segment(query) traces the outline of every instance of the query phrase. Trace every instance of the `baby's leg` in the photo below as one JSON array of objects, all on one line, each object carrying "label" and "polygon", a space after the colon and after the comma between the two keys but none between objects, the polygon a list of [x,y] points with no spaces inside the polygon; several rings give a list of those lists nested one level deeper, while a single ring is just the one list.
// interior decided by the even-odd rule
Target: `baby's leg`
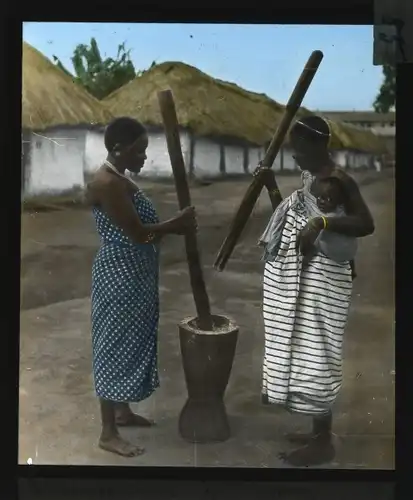
[{"label": "baby's leg", "polygon": [[303,270],[308,264],[314,256],[315,254],[315,248],[313,247],[309,253],[307,255],[303,256],[302,266]]},{"label": "baby's leg", "polygon": [[351,272],[352,280],[354,280],[357,276],[355,264],[355,261],[353,260],[350,261]]}]

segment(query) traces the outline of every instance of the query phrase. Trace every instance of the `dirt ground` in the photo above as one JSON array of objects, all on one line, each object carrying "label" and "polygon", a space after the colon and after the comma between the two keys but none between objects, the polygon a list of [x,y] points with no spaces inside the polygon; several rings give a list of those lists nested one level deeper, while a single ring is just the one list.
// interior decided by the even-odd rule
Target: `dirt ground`
[{"label": "dirt ground", "polygon": [[[260,404],[261,365],[263,348],[263,330],[261,314],[261,288],[262,264],[256,242],[270,215],[268,196],[262,195],[240,243],[223,274],[212,270],[212,264],[236,208],[247,187],[249,178],[194,187],[191,192],[198,214],[200,229],[199,242],[213,312],[226,314],[234,318],[240,327],[236,356],[226,395],[226,406],[231,419],[232,437],[225,443],[210,445],[191,445],[182,441],[177,432],[178,415],[186,399],[186,391],[181,362],[177,324],[183,318],[195,312],[187,274],[183,238],[169,236],[164,242],[161,261],[161,316],[159,334],[159,360],[161,387],[153,397],[137,406],[140,413],[156,420],[158,425],[150,430],[126,430],[124,435],[147,448],[143,457],[125,459],[100,451],[96,446],[99,430],[99,412],[93,389],[91,368],[90,315],[90,284],[91,264],[99,243],[90,212],[80,208],[22,215],[21,294],[21,332],[19,462],[38,464],[178,466],[231,466],[284,467],[277,457],[279,451],[287,449],[283,434],[293,431],[307,431],[311,423],[304,417],[292,416],[280,410]],[[334,428],[337,452],[332,468],[394,468],[394,326],[394,177],[388,171],[380,174],[366,172],[355,175],[376,219],[376,233],[361,241],[357,262],[358,278],[355,283],[352,308],[346,336],[343,389],[335,408]],[[155,202],[163,219],[178,209],[173,185],[144,182],[143,187]],[[279,179],[280,189],[285,196],[299,185],[299,177],[284,176]]]}]

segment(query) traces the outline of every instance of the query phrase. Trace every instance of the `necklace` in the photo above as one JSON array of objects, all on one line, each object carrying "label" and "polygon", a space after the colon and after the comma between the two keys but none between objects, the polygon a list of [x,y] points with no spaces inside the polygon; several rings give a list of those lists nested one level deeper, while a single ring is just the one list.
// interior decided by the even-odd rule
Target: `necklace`
[{"label": "necklace", "polygon": [[137,188],[137,186],[135,182],[124,174],[123,174],[117,170],[115,166],[112,163],[105,159],[104,164],[106,166],[116,174],[121,177],[125,179],[130,183],[136,188]]}]

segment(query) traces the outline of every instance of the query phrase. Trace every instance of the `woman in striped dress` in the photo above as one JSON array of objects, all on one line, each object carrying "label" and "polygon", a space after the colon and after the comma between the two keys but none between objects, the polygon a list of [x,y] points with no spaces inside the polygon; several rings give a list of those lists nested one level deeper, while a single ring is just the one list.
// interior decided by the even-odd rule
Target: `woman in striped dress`
[{"label": "woman in striped dress", "polygon": [[148,140],[145,128],[136,120],[126,117],[117,119],[107,126],[104,139],[109,156],[88,186],[87,197],[92,206],[98,232],[101,238],[101,245],[94,261],[92,275],[92,326],[93,366],[95,389],[100,401],[102,428],[99,443],[100,448],[123,456],[132,457],[142,453],[143,449],[125,441],[118,432],[118,427],[125,426],[149,427],[153,423],[132,412],[128,403],[137,403],[149,397],[159,385],[157,365],[157,334],[159,311],[158,280],[158,259],[160,238],[167,234],[184,234],[196,230],[195,212],[192,206],[168,221],[160,222],[152,202],[135,183],[125,176],[125,170],[138,174],[144,165]]},{"label": "woman in striped dress", "polygon": [[[342,376],[342,343],[351,298],[352,282],[350,261],[337,262],[314,246],[322,231],[334,240],[334,233],[338,240],[344,236],[355,238],[363,237],[374,233],[374,224],[371,214],[362,197],[355,181],[346,173],[334,165],[328,153],[330,131],[328,123],[320,117],[310,116],[295,123],[290,134],[291,144],[295,151],[295,159],[303,172],[304,185],[297,200],[297,192],[283,202],[275,211],[269,224],[260,241],[265,248],[265,266],[263,282],[263,309],[265,332],[265,351],[263,367],[263,399],[266,403],[283,405],[289,411],[311,416],[313,420],[313,432],[306,436],[292,436],[293,440],[303,446],[289,454],[284,453],[280,455],[289,465],[300,466],[318,465],[333,460],[334,448],[332,442],[332,407],[341,386]],[[339,179],[344,191],[343,217],[309,217],[309,205],[316,206],[316,195],[319,181],[332,177]],[[267,186],[273,178],[273,172],[268,170],[264,173],[268,178]]]}]

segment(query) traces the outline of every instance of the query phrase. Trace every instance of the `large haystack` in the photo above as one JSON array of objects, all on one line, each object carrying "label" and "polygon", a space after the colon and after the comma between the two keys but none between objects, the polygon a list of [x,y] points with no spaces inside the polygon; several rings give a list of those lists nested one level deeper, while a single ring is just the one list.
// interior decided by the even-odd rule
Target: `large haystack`
[{"label": "large haystack", "polygon": [[[280,121],[285,107],[263,94],[247,91],[232,83],[216,79],[189,65],[179,62],[165,62],[153,67],[131,82],[114,92],[104,100],[113,115],[118,116],[129,115],[148,125],[163,126],[156,93],[169,88],[173,93],[180,125],[190,130],[198,136],[221,137],[234,137],[260,146],[268,143]],[[370,151],[372,146],[377,147],[374,134],[362,130],[359,134],[346,131],[346,125],[334,123],[331,145],[332,149],[358,149]],[[298,116],[312,114],[306,109],[301,107]]]},{"label": "large haystack", "polygon": [[22,128],[34,130],[42,130],[56,126],[69,125],[73,126],[80,125],[89,125],[105,124],[111,120],[112,116],[109,110],[97,100],[78,85],[73,80],[38,51],[23,41],[22,76]]}]

